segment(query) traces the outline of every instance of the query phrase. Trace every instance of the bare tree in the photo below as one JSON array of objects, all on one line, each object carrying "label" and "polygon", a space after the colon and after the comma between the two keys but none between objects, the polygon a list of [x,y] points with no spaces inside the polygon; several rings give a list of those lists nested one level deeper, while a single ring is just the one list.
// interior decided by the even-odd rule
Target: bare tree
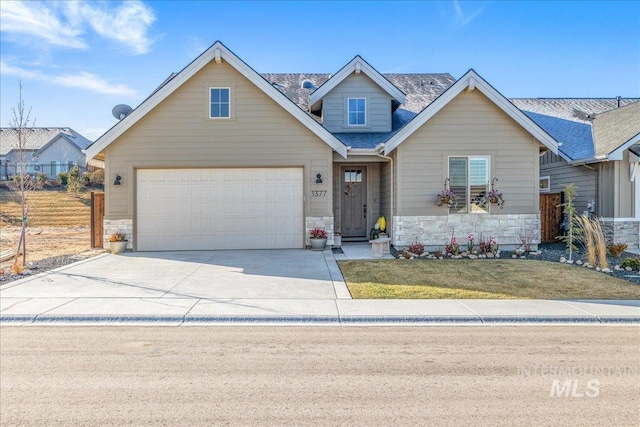
[{"label": "bare tree", "polygon": [[[29,135],[29,129],[35,125],[35,120],[31,121],[31,108],[26,110],[24,101],[22,97],[23,85],[22,81],[19,81],[19,101],[17,105],[11,108],[12,112],[12,118],[9,122],[9,126],[17,131],[17,138],[14,149],[17,155],[16,175],[15,186],[13,189],[17,196],[21,205],[22,220],[22,224],[20,236],[15,256],[14,269],[15,273],[21,273],[26,265],[26,231],[29,208],[28,198],[30,190],[34,190],[35,180],[32,180],[27,171],[27,157],[29,153],[27,144]],[[22,264],[20,265],[18,259],[22,245]]]}]

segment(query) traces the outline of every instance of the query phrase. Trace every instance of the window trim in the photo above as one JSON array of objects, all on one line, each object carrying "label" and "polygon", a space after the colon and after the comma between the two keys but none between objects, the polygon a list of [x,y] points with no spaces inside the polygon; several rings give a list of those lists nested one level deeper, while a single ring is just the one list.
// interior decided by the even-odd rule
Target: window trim
[{"label": "window trim", "polygon": [[[225,86],[210,86],[209,89],[208,115],[208,118],[214,120],[227,120],[231,119],[232,115],[231,87]],[[228,89],[228,116],[215,117],[211,115],[212,97],[212,89]]]},{"label": "window trim", "polygon": [[452,154],[447,156],[447,160],[446,179],[450,179],[450,158],[466,158],[467,162],[467,181],[465,198],[467,201],[467,212],[453,212],[449,209],[447,214],[467,215],[471,214],[476,215],[481,215],[490,214],[491,207],[489,202],[485,212],[472,212],[471,208],[470,181],[470,174],[469,159],[473,158],[478,159],[487,159],[487,191],[490,191],[490,181],[492,174],[492,166],[491,155],[481,154]]},{"label": "window trim", "polygon": [[548,184],[547,187],[548,188],[540,188],[540,184],[539,187],[539,192],[542,193],[550,193],[551,187],[551,183],[550,176],[548,175],[546,176],[540,176],[539,181],[539,183],[544,180],[546,180]]},{"label": "window trim", "polygon": [[[367,98],[365,97],[348,97],[347,100],[347,126],[350,127],[366,127],[367,125]],[[350,105],[350,101],[353,100],[363,100],[364,102],[364,107],[363,111],[364,115],[364,123],[362,124],[356,123],[354,124],[350,123],[350,112],[351,114]],[[356,110],[356,114],[360,111]]]}]

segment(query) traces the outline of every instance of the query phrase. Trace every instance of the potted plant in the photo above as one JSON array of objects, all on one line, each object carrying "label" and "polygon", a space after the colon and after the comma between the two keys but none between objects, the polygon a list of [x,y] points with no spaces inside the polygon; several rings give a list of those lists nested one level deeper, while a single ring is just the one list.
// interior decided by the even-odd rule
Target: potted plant
[{"label": "potted plant", "polygon": [[451,207],[457,205],[457,198],[455,194],[452,190],[448,189],[444,189],[444,190],[437,194],[435,202],[434,202],[436,206],[444,206]]},{"label": "potted plant", "polygon": [[311,250],[324,250],[326,246],[328,235],[326,231],[321,228],[317,227],[310,230],[310,234]]},{"label": "potted plant", "polygon": [[480,198],[478,204],[482,207],[486,207],[488,203],[496,204],[502,209],[505,203],[502,193],[495,189],[494,188],[494,183],[499,179],[493,178],[491,185],[491,189],[488,193],[484,193]]},{"label": "potted plant", "polygon": [[120,232],[116,232],[109,237],[109,242],[111,253],[115,254],[119,254],[125,251],[126,247],[127,247],[128,241],[125,234]]}]

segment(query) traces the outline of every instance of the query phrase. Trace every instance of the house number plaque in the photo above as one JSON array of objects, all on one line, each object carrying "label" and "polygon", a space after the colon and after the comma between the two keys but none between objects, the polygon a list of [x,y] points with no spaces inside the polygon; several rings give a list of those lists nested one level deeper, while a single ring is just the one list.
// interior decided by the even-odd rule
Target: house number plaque
[{"label": "house number plaque", "polygon": [[312,196],[313,197],[326,197],[327,191],[325,190],[313,190],[312,192],[311,190]]}]

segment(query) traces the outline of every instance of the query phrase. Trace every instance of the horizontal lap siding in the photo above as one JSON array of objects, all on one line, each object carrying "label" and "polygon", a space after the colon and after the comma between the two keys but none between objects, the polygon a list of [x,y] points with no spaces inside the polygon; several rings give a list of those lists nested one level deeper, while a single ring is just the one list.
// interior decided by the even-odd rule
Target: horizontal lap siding
[{"label": "horizontal lap siding", "polygon": [[[323,126],[331,132],[356,132],[360,131],[373,132],[391,132],[391,97],[374,82],[364,74],[353,74],[345,79],[323,98]],[[348,127],[346,108],[348,98],[357,98],[362,97],[367,98],[367,125],[363,127]]]},{"label": "horizontal lap siding", "polygon": [[[156,107],[108,147],[106,166],[109,179],[117,173],[123,175],[123,186],[117,187],[111,186],[106,206],[105,218],[133,218],[135,168],[174,168],[259,167],[305,167],[305,213],[311,216],[331,216],[331,181],[332,149],[248,80],[226,63],[216,64],[211,62]],[[208,87],[231,87],[232,119],[208,119]],[[327,190],[327,197],[309,198],[309,190]],[[324,184],[315,184],[315,173],[322,173]]]},{"label": "horizontal lap siding", "polygon": [[492,207],[492,213],[509,214],[537,214],[539,209],[538,190],[538,141],[482,94],[477,91],[464,92],[459,95],[401,144],[398,150],[398,167],[401,183],[399,187],[401,192],[398,196],[398,215],[408,216],[419,215],[444,215],[448,211],[433,204],[436,194],[442,190],[447,173],[447,156],[487,155],[491,157],[490,178],[498,177],[495,188],[502,192],[506,201],[504,209]]},{"label": "horizontal lap siding", "polygon": [[[587,209],[587,203],[591,200],[596,200],[596,188],[597,174],[595,170],[589,169],[583,166],[572,166],[563,160],[552,163],[544,164],[540,166],[540,176],[550,176],[550,193],[559,193],[564,191],[564,185],[569,184],[574,184],[577,189],[574,205],[576,210],[580,214]],[[595,213],[599,216],[599,211]]]}]

